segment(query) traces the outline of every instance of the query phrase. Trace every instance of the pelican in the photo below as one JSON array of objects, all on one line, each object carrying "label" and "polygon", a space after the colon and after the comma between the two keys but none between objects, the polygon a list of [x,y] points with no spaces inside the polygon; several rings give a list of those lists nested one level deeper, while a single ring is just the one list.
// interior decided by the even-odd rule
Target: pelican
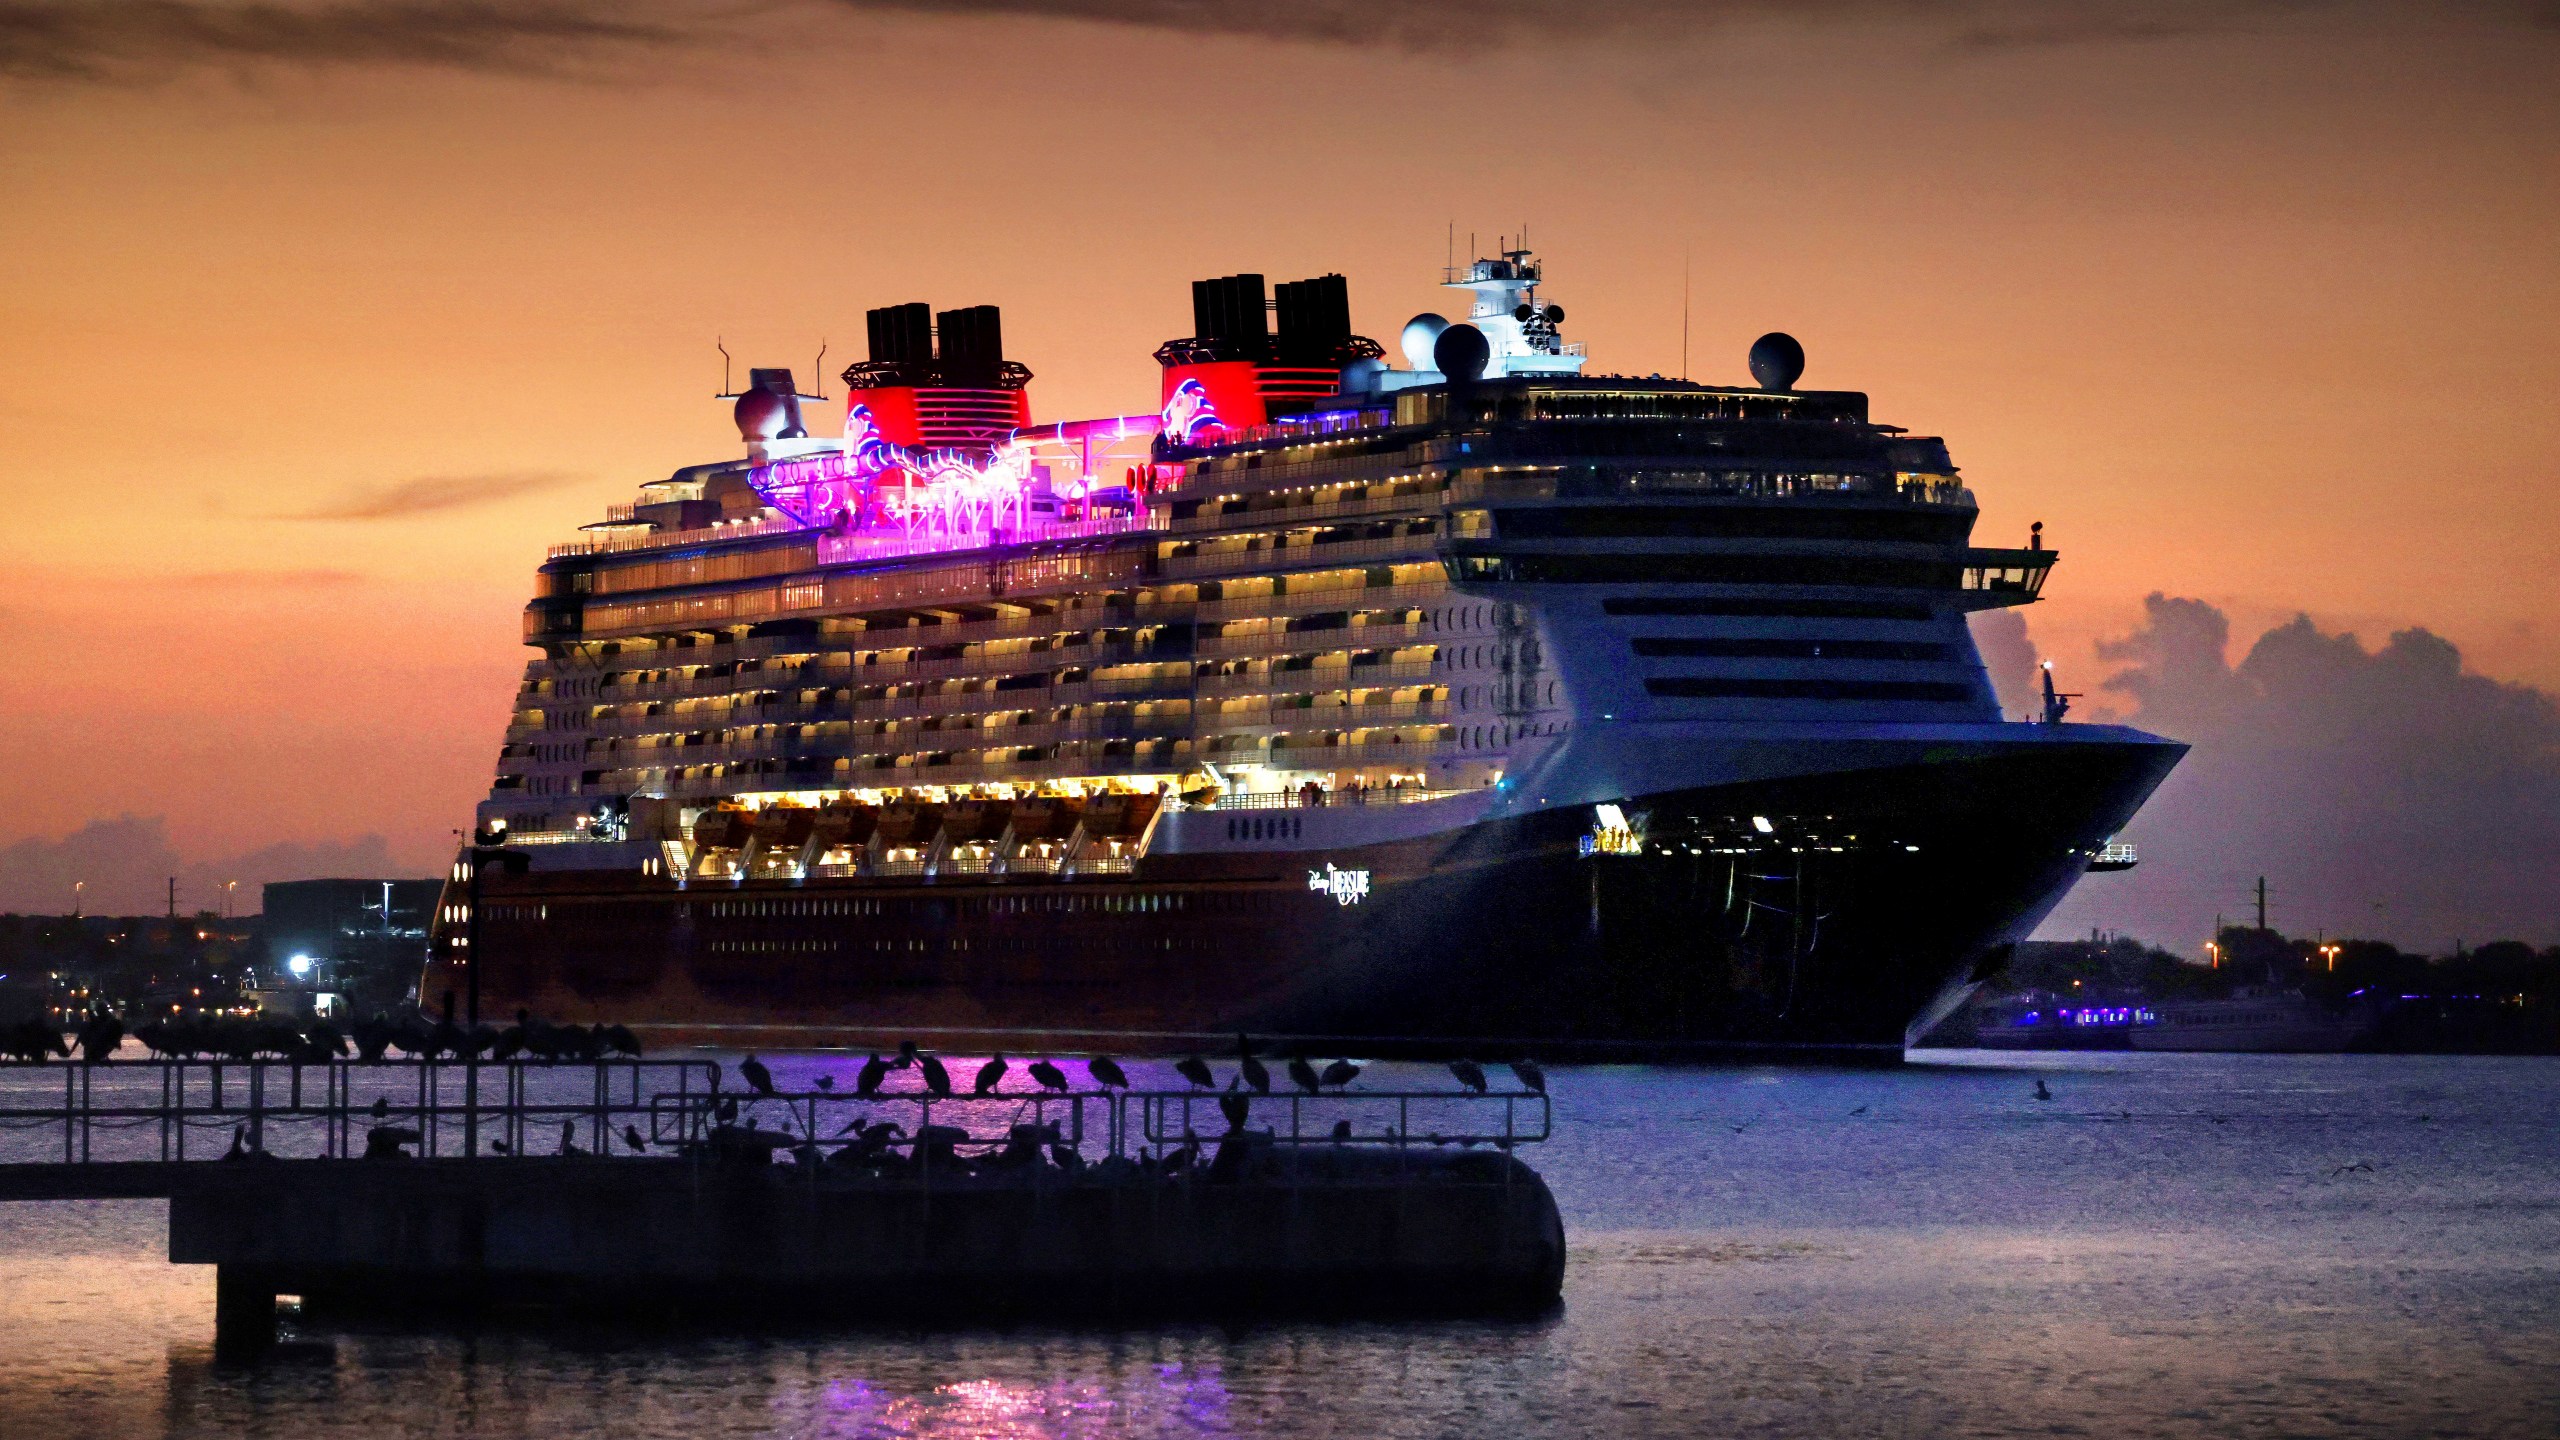
[{"label": "pelican", "polygon": [[1481,1067],[1471,1060],[1461,1059],[1450,1063],[1449,1071],[1463,1087],[1477,1094],[1484,1094],[1487,1089],[1487,1079]]},{"label": "pelican", "polygon": [[876,1054],[871,1054],[859,1071],[856,1084],[858,1095],[866,1098],[876,1094],[882,1081],[893,1067]]},{"label": "pelican", "polygon": [[1175,1069],[1180,1076],[1197,1088],[1216,1089],[1213,1073],[1205,1062],[1197,1056],[1190,1056],[1176,1063]]},{"label": "pelican", "polygon": [[749,1053],[740,1063],[739,1072],[754,1093],[760,1096],[769,1096],[776,1093],[773,1077],[768,1069],[753,1053]]},{"label": "pelican", "polygon": [[1029,1068],[1030,1075],[1044,1090],[1061,1093],[1068,1091],[1069,1085],[1065,1075],[1056,1065],[1045,1059],[1033,1061]]},{"label": "pelican", "polygon": [[1270,1075],[1267,1068],[1253,1055],[1250,1041],[1246,1035],[1239,1033],[1237,1037],[1240,1069],[1245,1084],[1257,1092],[1268,1094],[1270,1087]]},{"label": "pelican", "polygon": [[1320,1080],[1323,1085],[1338,1088],[1347,1086],[1361,1074],[1361,1067],[1347,1059],[1338,1059],[1328,1065],[1321,1074]]},{"label": "pelican", "polygon": [[626,1145],[635,1153],[645,1152],[648,1143],[633,1124],[626,1124],[622,1132],[622,1137]]},{"label": "pelican", "polygon": [[1002,1054],[996,1054],[978,1069],[974,1082],[974,1093],[982,1096],[996,1093],[1009,1067]]},{"label": "pelican", "polygon": [[947,1070],[937,1056],[921,1055],[917,1062],[923,1070],[928,1092],[936,1098],[948,1098],[952,1095],[951,1081]]},{"label": "pelican", "polygon": [[1088,1069],[1093,1080],[1102,1087],[1127,1089],[1130,1082],[1122,1068],[1110,1057],[1098,1055],[1091,1058]]},{"label": "pelican", "polygon": [[1309,1095],[1317,1094],[1321,1087],[1321,1078],[1304,1057],[1294,1056],[1287,1063],[1286,1072],[1292,1082]]},{"label": "pelican", "polygon": [[1509,1068],[1522,1085],[1530,1091],[1542,1095],[1546,1093],[1547,1082],[1543,1070],[1532,1060],[1522,1058],[1511,1063]]}]

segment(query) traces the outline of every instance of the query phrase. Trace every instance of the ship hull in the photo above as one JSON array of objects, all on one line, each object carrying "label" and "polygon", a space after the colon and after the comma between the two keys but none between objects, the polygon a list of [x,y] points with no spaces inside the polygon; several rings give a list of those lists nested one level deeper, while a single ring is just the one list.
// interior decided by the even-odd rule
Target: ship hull
[{"label": "ship hull", "polygon": [[[1150,854],[1133,875],[1068,879],[995,876],[675,884],[624,872],[550,870],[484,880],[480,1014],[625,1023],[660,1042],[883,1047],[904,1038],[947,1048],[1179,1052],[1254,1033],[1284,1045],[1368,1055],[1529,1051],[1559,1057],[1743,1055],[1852,1061],[1898,1059],[1906,1040],[1948,1012],[2041,920],[2174,763],[2182,746],[2137,739],[1980,747],[1898,763],[1625,796],[1621,809],[1645,825],[1641,845],[1595,846],[1591,806],[1553,806],[1367,843],[1321,844],[1327,831],[1281,811],[1221,817],[1234,833],[1318,838],[1286,849],[1199,848]],[[470,1002],[462,971],[440,962],[427,976],[426,1000]]]}]

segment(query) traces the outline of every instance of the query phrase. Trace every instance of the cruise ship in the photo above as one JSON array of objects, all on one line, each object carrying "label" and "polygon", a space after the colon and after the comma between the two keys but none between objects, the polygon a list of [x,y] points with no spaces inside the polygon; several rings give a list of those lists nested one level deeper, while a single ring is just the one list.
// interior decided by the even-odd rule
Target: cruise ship
[{"label": "cruise ship", "polygon": [[1508,247],[1443,274],[1465,316],[1416,315],[1399,336],[1400,359],[1354,331],[1345,279],[1227,275],[1192,284],[1192,333],[1163,344],[1154,406],[1116,417],[1036,422],[1027,367],[1005,355],[997,308],[882,307],[837,399],[760,368],[728,400],[743,453],[675,470],[549,553],[524,614],[527,665],[489,794],[440,903],[422,1001],[623,1024],[670,1041],[1176,1053],[1252,1034],[1312,1052],[1888,1058],[1963,1000],[2093,864],[2184,748],[2134,729],[2001,714],[1966,617],[2037,600],[2056,552],[1973,545],[1976,500],[1941,442],[1871,420],[1864,393],[1801,389],[1802,347],[1777,333],[1751,347],[1749,386],[1592,373],[1530,251]]}]

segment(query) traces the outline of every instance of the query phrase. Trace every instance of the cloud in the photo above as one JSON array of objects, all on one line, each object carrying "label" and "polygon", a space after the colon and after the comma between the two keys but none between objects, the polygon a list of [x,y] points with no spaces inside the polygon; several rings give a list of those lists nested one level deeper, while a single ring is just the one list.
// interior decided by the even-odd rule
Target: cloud
[{"label": "cloud", "polygon": [[57,83],[126,84],[159,79],[184,69],[278,63],[317,66],[397,65],[524,74],[561,74],[600,54],[698,43],[704,32],[653,4],[599,4],[590,0],[348,0],[303,4],[247,0],[0,0],[0,79]]},{"label": "cloud", "polygon": [[[1735,24],[1782,23],[1799,27],[1854,22],[1919,24],[1938,28],[1958,48],[1995,49],[2155,41],[2241,28],[2263,20],[2350,13],[2369,8],[2347,0],[1400,0],[924,0],[830,0],[847,11],[944,16],[1062,19],[1195,34],[1213,34],[1343,46],[1384,46],[1415,52],[1472,52],[1514,44],[1635,38],[1651,43],[1692,39]],[[2400,12],[2451,15],[2464,13],[2550,24],[2550,0],[2442,0]]]},{"label": "cloud", "polygon": [[734,0],[710,7],[665,0],[76,0],[0,0],[0,82],[131,86],[206,68],[410,66],[520,75],[568,76],[629,55],[721,48],[764,36],[801,47],[823,39],[810,20],[828,14],[970,19],[1041,19],[1341,47],[1383,47],[1416,54],[1481,52],[1510,46],[1631,40],[1651,46],[1697,41],[1732,25],[1904,24],[1935,29],[1954,50],[1987,50],[2146,42],[2326,16],[2473,17],[2551,27],[2560,8],[2553,0],[2445,0],[2394,9],[2348,0]]},{"label": "cloud", "polygon": [[2465,670],[2457,647],[2423,628],[2403,629],[2374,651],[2349,634],[2326,634],[2305,615],[2265,632],[2233,666],[2227,617],[2205,602],[2152,594],[2140,629],[2101,646],[2101,656],[2122,665],[2104,687],[2134,702],[2132,723],[2192,742],[2194,750],[2125,834],[2143,847],[2142,867],[2126,875],[2090,877],[2056,916],[2054,930],[2104,924],[2177,945],[2204,936],[2216,913],[2238,918],[2254,878],[2267,877],[2278,929],[2369,935],[2429,949],[2508,936],[2546,945],[2560,939],[2560,700],[2536,687],[2506,683]]},{"label": "cloud", "polygon": [[400,878],[381,835],[365,835],[354,840],[274,844],[239,855],[203,861],[182,860],[169,839],[164,817],[127,814],[93,821],[59,840],[32,836],[0,849],[0,911],[63,913],[73,908],[75,883],[86,882],[78,897],[81,908],[91,914],[159,914],[169,905],[168,879],[177,879],[176,901],[181,913],[223,909],[224,883],[240,882],[230,897],[235,913],[253,913],[260,907],[259,886],[274,881],[325,877]]},{"label": "cloud", "polygon": [[338,500],[278,518],[320,521],[365,521],[399,519],[497,502],[578,483],[586,477],[566,472],[530,471],[447,477],[418,477],[350,494]]}]

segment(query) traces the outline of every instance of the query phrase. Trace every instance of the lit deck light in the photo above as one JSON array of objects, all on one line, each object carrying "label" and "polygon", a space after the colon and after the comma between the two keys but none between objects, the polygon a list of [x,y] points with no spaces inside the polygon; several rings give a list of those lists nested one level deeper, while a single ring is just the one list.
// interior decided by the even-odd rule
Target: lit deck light
[{"label": "lit deck light", "polygon": [[1756,815],[1752,817],[1752,825],[1758,833],[1766,835],[1774,833],[1774,825],[1767,817]]}]

